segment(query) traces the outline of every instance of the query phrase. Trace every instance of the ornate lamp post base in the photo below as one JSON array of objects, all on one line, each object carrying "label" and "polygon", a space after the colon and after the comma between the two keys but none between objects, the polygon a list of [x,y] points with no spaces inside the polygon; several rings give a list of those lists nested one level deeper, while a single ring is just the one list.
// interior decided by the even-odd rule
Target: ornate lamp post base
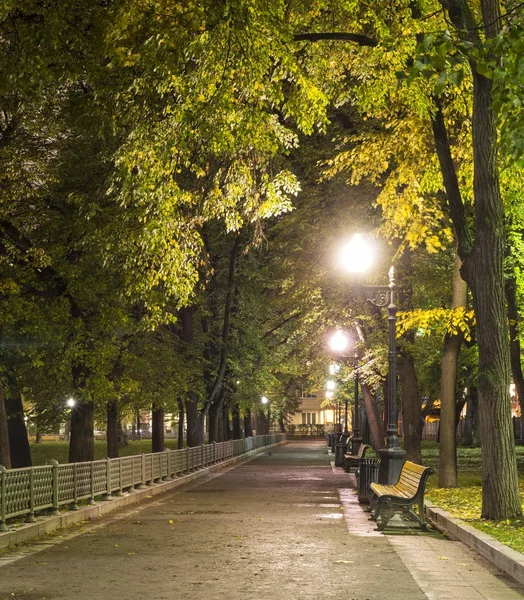
[{"label": "ornate lamp post base", "polygon": [[385,447],[377,451],[380,458],[380,462],[378,479],[378,483],[385,485],[393,485],[397,483],[399,478],[402,467],[405,461],[406,454],[405,450],[398,448],[391,448]]},{"label": "ornate lamp post base", "polygon": [[348,432],[344,432],[339,436],[335,446],[335,467],[344,467],[344,455],[347,451],[347,443],[350,437]]},{"label": "ornate lamp post base", "polygon": [[360,436],[356,437],[354,436],[352,439],[352,447],[351,454],[355,455],[357,454],[359,449],[362,442],[362,438]]}]

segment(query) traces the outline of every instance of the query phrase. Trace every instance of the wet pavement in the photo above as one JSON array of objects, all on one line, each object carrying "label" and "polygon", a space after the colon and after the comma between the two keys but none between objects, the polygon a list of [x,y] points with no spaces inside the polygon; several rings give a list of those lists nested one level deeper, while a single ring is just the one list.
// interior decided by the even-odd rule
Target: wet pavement
[{"label": "wet pavement", "polygon": [[152,600],[284,600],[337,599],[344,600],[493,599],[510,600],[524,597],[524,589],[459,542],[449,540],[437,531],[382,535],[355,500],[354,478],[333,467],[324,442],[294,442],[268,451],[254,459],[205,477],[128,509],[48,536],[43,540],[0,553],[0,600],[24,599],[33,600],[111,600],[136,596]]}]

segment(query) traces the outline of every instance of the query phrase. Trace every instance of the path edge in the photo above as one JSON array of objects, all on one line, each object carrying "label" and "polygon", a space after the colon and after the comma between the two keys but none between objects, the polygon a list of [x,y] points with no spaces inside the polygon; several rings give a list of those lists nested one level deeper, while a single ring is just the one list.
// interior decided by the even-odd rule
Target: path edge
[{"label": "path edge", "polygon": [[246,462],[266,452],[274,447],[287,444],[287,440],[270,445],[240,455],[177,477],[168,481],[161,481],[144,489],[135,489],[120,496],[114,497],[105,501],[100,501],[93,505],[82,506],[77,510],[68,510],[57,516],[39,516],[36,523],[24,523],[18,526],[13,526],[9,531],[0,533],[0,549],[11,547],[41,538],[53,531],[70,526],[76,523],[95,519],[111,512],[140,502],[153,496],[164,493],[213,472],[232,466],[236,463]]},{"label": "path edge", "polygon": [[427,518],[435,524],[438,528],[446,531],[454,538],[464,543],[520,583],[524,585],[524,554],[510,548],[492,537],[461,520],[452,516],[446,511],[425,500],[425,510]]}]

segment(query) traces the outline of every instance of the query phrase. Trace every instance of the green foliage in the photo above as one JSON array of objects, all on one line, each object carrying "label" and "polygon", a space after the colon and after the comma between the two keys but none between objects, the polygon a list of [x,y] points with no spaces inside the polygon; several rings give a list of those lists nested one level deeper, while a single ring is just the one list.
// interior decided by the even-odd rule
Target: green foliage
[{"label": "green foliage", "polygon": [[462,334],[467,341],[471,341],[471,329],[475,324],[474,312],[464,307],[442,309],[420,309],[398,313],[397,330],[399,335],[414,329],[417,335],[421,336],[434,334],[442,336],[444,334],[455,335]]}]

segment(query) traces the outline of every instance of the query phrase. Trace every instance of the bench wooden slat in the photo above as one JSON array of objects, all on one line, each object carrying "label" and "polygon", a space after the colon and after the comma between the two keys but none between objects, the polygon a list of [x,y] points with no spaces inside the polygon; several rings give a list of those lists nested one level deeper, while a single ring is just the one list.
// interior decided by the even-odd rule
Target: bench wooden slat
[{"label": "bench wooden slat", "polygon": [[[425,488],[428,476],[434,473],[434,469],[406,461],[403,466],[398,482],[393,485],[386,485],[373,483],[369,486],[373,493],[372,506],[374,520],[381,519],[377,529],[383,530],[392,516],[398,511],[406,514],[418,521],[423,529],[427,531],[427,524],[425,520],[423,504]],[[411,509],[416,503],[418,507],[418,515]]]},{"label": "bench wooden slat", "polygon": [[370,446],[367,444],[360,443],[357,454],[344,454],[344,471],[348,473],[352,471],[350,470],[356,466],[357,470],[360,465],[360,461],[365,458],[366,451]]}]

